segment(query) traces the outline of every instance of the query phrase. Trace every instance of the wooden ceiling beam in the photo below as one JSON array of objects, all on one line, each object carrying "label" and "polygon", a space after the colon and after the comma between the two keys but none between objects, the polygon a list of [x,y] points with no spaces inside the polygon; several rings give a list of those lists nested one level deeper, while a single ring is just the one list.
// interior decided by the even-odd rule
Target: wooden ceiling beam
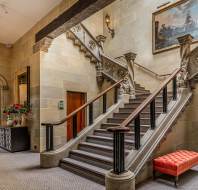
[{"label": "wooden ceiling beam", "polygon": [[116,0],[80,0],[71,7],[56,18],[50,23],[38,32],[35,37],[36,42],[40,41],[41,40],[46,37],[53,38],[57,37],[59,35],[70,28],[81,22],[85,19],[93,14],[98,11],[102,9],[114,1]]}]

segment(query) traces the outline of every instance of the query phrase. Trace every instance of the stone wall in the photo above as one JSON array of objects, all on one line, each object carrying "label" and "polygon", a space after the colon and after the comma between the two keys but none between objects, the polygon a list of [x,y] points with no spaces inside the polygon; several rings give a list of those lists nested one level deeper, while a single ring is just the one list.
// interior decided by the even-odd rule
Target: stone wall
[{"label": "stone wall", "polygon": [[11,95],[12,99],[12,103],[17,103],[16,94],[17,93],[16,86],[16,79],[17,75],[26,70],[26,66],[31,66],[31,101],[32,105],[33,117],[29,123],[31,138],[31,150],[33,151],[40,152],[40,52],[33,54],[33,47],[35,43],[35,35],[36,33],[64,11],[73,5],[77,0],[63,0],[60,4],[51,11],[42,19],[30,30],[13,45],[12,53],[11,70],[10,75],[11,73],[11,84],[12,84],[11,88],[12,90]]},{"label": "stone wall", "polygon": [[[41,78],[40,82],[41,88],[41,93],[40,97],[41,101],[41,122],[46,121],[58,121],[66,117],[67,113],[67,99],[66,99],[68,91],[77,92],[82,92],[86,94],[87,101],[91,98],[95,97],[99,92],[98,85],[96,79],[96,73],[95,64],[90,63],[90,60],[86,58],[82,52],[80,52],[78,47],[74,45],[71,40],[67,39],[66,34],[63,34],[53,40],[52,44],[47,53],[41,53],[40,66],[41,64]],[[82,22],[91,32],[93,36],[96,36],[103,33],[103,27],[97,27],[98,26],[103,26],[103,16],[102,12],[99,12]],[[61,126],[57,126],[54,133],[55,135],[55,147],[58,147],[62,145],[66,142],[66,123]],[[41,127],[41,135],[40,133],[41,141],[41,151],[45,149],[45,127]],[[64,110],[58,110],[58,103],[60,100],[64,101]],[[96,102],[94,106],[94,115],[96,116],[99,110],[97,105],[95,105],[100,103]]]},{"label": "stone wall", "polygon": [[[6,106],[10,104],[10,94],[11,90],[10,85],[11,87],[10,74],[10,70],[11,52],[11,48],[4,47],[6,46],[2,44],[0,44],[0,75],[1,75],[6,78],[7,82],[8,82],[9,90],[4,90],[0,89],[0,117],[2,112],[5,107]],[[0,79],[0,86],[2,85],[2,81]],[[2,122],[1,120],[2,116],[0,119],[0,123]]]},{"label": "stone wall", "polygon": [[10,70],[11,54],[11,49],[13,48],[7,48],[4,44],[0,44],[0,74],[4,76],[6,78],[10,85]]},{"label": "stone wall", "polygon": [[[105,35],[108,36],[105,45],[105,52],[113,57],[117,57],[129,51],[137,53],[137,57],[136,62],[150,69],[159,74],[164,74],[169,73],[179,66],[180,62],[179,49],[176,49],[158,54],[154,55],[152,53],[152,13],[156,11],[158,6],[163,4],[167,2],[167,0],[147,1],[149,0],[124,0],[120,1],[118,0],[113,3],[104,9],[104,16],[108,13],[111,17],[112,23],[111,27],[115,29],[115,36],[113,40],[107,30],[107,27],[105,27]],[[135,75],[135,79],[146,87],[152,90],[156,88],[159,82],[155,77],[149,76],[143,72],[139,68]],[[170,2],[174,2],[177,0],[170,0]]]}]

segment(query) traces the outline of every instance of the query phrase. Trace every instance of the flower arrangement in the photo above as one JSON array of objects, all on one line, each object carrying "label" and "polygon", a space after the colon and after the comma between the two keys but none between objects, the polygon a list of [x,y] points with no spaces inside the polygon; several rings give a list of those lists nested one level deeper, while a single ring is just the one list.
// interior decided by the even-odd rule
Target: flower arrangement
[{"label": "flower arrangement", "polygon": [[29,107],[24,105],[18,104],[14,104],[10,106],[3,111],[3,113],[7,118],[7,125],[10,126],[19,126],[24,125],[24,123],[29,113],[31,113],[31,111]]},{"label": "flower arrangement", "polygon": [[28,114],[30,111],[28,107],[20,104],[14,104],[10,106],[3,111],[3,112],[5,115],[18,114]]}]

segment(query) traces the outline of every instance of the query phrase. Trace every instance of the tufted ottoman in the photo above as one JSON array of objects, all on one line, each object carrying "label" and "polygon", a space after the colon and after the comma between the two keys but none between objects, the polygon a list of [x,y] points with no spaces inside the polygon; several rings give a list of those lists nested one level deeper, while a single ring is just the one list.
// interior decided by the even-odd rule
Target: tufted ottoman
[{"label": "tufted ottoman", "polygon": [[153,164],[154,179],[155,177],[155,172],[157,171],[161,173],[170,175],[175,177],[175,185],[177,188],[177,184],[179,175],[190,169],[194,166],[198,164],[198,153],[196,152],[184,150],[180,150],[173,153],[168,154],[158,158],[154,159]]}]

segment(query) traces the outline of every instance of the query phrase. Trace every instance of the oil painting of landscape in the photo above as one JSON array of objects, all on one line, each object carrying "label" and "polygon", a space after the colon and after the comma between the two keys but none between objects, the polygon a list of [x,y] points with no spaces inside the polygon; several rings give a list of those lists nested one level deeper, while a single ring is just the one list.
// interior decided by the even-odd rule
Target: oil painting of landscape
[{"label": "oil painting of landscape", "polygon": [[158,53],[164,51],[169,50],[173,48],[178,47],[178,43],[177,38],[186,34],[190,34],[194,37],[194,41],[198,41],[198,0],[183,0],[161,10],[154,13],[153,14],[153,53]]}]

